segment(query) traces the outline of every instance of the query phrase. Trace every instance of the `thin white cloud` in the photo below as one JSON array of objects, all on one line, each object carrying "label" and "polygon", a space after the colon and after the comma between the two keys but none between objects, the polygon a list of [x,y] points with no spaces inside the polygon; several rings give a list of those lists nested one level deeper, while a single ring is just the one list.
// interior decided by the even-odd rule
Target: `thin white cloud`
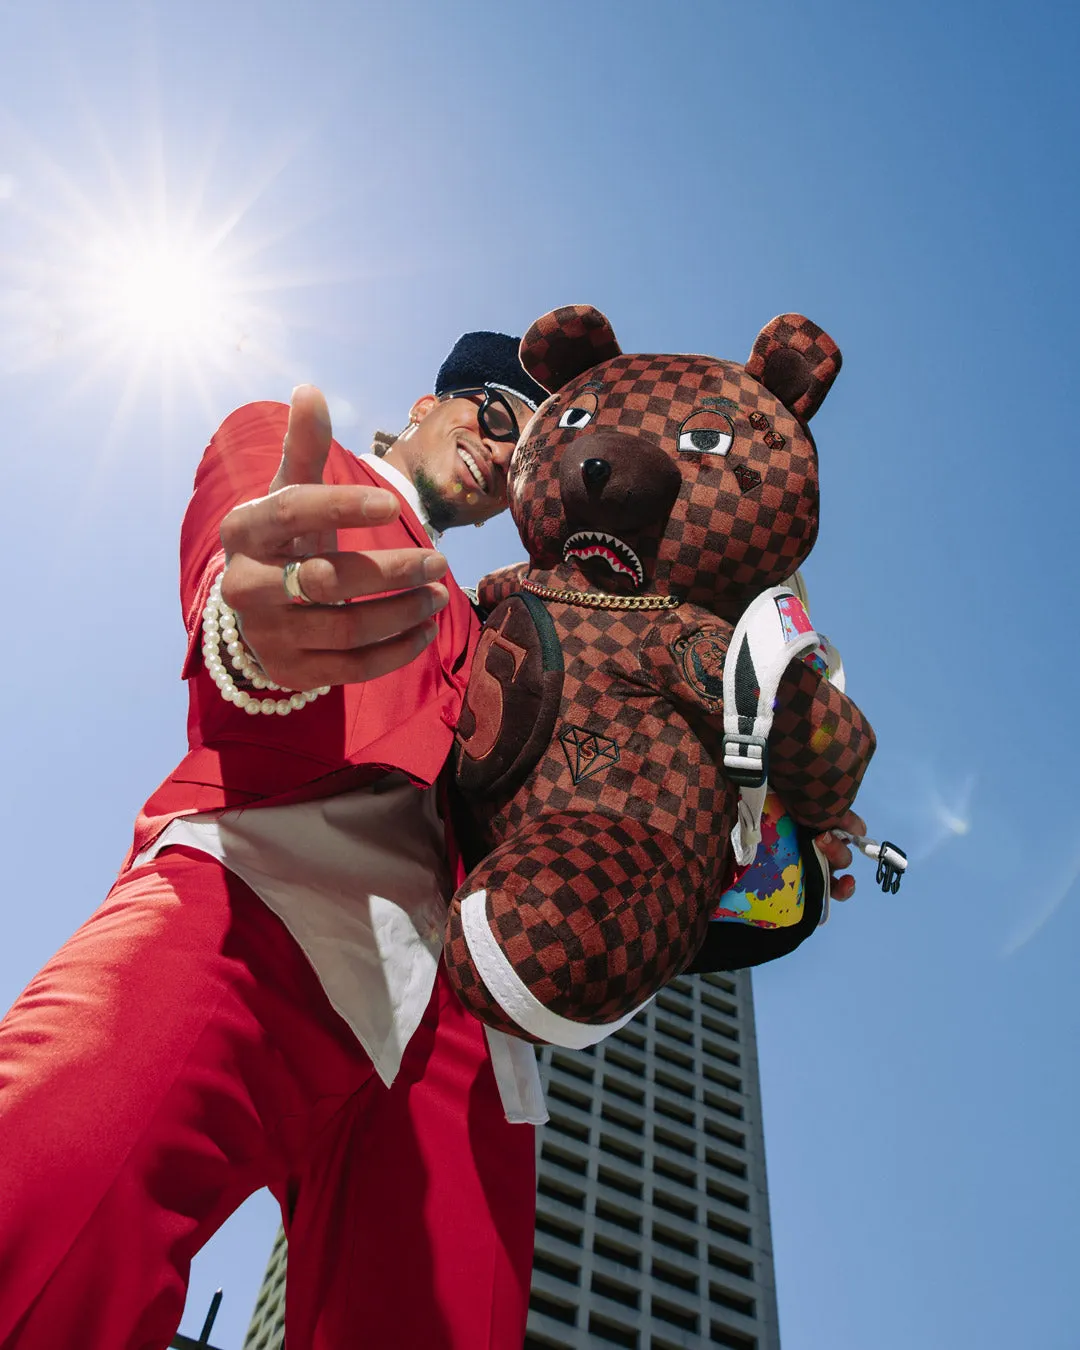
[{"label": "thin white cloud", "polygon": [[1079,850],[1061,879],[1048,890],[1048,898],[1021,922],[1007,940],[1002,951],[1003,958],[1009,958],[1033,940],[1051,920],[1067,898],[1080,877],[1080,852]]}]

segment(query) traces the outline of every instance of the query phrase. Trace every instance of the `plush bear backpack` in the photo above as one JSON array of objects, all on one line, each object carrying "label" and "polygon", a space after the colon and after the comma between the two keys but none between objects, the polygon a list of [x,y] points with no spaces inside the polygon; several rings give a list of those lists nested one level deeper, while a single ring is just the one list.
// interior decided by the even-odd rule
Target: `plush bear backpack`
[{"label": "plush bear backpack", "polygon": [[520,1038],[580,1047],[602,1039],[682,971],[748,964],[794,947],[822,911],[804,900],[797,914],[755,923],[752,904],[730,887],[777,822],[790,821],[800,868],[810,835],[837,825],[850,807],[874,748],[874,733],[857,707],[829,677],[827,648],[813,629],[791,578],[813,547],[818,527],[818,457],[808,425],[841,367],[837,345],[801,315],[782,315],[761,330],[746,366],[702,355],[623,355],[606,317],[590,307],[570,305],[540,318],[521,341],[521,363],[551,395],[530,422],[509,466],[508,502],[530,562],[483,579],[479,601],[489,612],[477,650],[453,754],[459,834],[472,869],[450,904],[445,946],[447,970],[460,998],[486,1024]]}]

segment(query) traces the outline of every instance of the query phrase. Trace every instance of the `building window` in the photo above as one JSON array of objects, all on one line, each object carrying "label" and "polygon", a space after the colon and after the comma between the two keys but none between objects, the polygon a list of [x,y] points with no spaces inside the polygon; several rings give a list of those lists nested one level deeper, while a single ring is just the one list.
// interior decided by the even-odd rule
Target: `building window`
[{"label": "building window", "polygon": [[577,1306],[573,1304],[564,1302],[534,1289],[530,1292],[529,1307],[538,1313],[571,1326],[576,1326]]},{"label": "building window", "polygon": [[690,1029],[672,1022],[669,1018],[656,1017],[656,1027],[657,1031],[683,1044],[693,1046],[695,1037]]},{"label": "building window", "polygon": [[598,1198],[596,1202],[594,1211],[596,1218],[622,1228],[635,1234],[640,1234],[642,1221],[640,1214],[631,1212]]},{"label": "building window", "polygon": [[547,1131],[554,1131],[588,1145],[590,1131],[587,1125],[573,1121],[555,1112],[550,1112],[546,1127]]},{"label": "building window", "polygon": [[710,1230],[720,1233],[734,1241],[747,1245],[752,1245],[750,1228],[710,1211],[707,1215],[707,1225]]},{"label": "building window", "polygon": [[677,1165],[659,1157],[654,1157],[652,1161],[652,1169],[655,1174],[682,1185],[691,1190],[695,1190],[697,1186],[697,1173],[693,1170]]},{"label": "building window", "polygon": [[565,1222],[541,1211],[537,1213],[535,1224],[537,1231],[571,1245],[578,1247],[583,1247],[583,1228]]},{"label": "building window", "polygon": [[547,1252],[538,1250],[534,1252],[533,1269],[541,1272],[551,1277],[575,1286],[580,1284],[580,1268],[572,1263],[556,1257]]},{"label": "building window", "polygon": [[553,1079],[547,1086],[547,1095],[555,1100],[574,1107],[586,1113],[590,1112],[591,1104],[591,1098],[584,1095]]},{"label": "building window", "polygon": [[705,1132],[712,1137],[719,1139],[737,1148],[745,1150],[746,1146],[746,1139],[745,1134],[723,1123],[714,1121],[706,1116],[704,1123]]},{"label": "building window", "polygon": [[613,1048],[609,1047],[605,1050],[604,1061],[638,1077],[644,1077],[645,1073],[644,1063],[641,1058]]},{"label": "building window", "polygon": [[654,1110],[659,1114],[693,1128],[696,1120],[695,1112],[691,1109],[685,1108],[658,1097],[654,1102]]},{"label": "building window", "polygon": [[609,1135],[601,1133],[599,1137],[599,1145],[600,1149],[637,1166],[642,1166],[644,1157],[642,1149],[616,1139]]},{"label": "building window", "polygon": [[748,1336],[718,1322],[713,1321],[710,1327],[710,1343],[724,1347],[724,1350],[757,1350],[758,1342],[756,1337]]},{"label": "building window", "polygon": [[712,1178],[706,1178],[706,1191],[709,1197],[715,1200],[719,1200],[741,1210],[749,1210],[749,1197],[746,1193],[725,1185]]},{"label": "building window", "polygon": [[697,1223],[697,1209],[696,1205],[678,1196],[654,1186],[653,1191],[653,1202],[656,1206],[679,1216],[687,1221]]},{"label": "building window", "polygon": [[738,1292],[710,1282],[709,1289],[709,1298],[712,1303],[727,1308],[751,1319],[756,1317],[756,1309],[754,1299]]},{"label": "building window", "polygon": [[687,1021],[693,1021],[693,1010],[692,1003],[683,996],[674,997],[670,987],[664,993],[657,995],[654,1001],[657,1007],[664,1011]]},{"label": "building window", "polygon": [[585,1210],[585,1197],[583,1192],[561,1184],[547,1177],[540,1177],[537,1184],[537,1195],[547,1198],[576,1209]]},{"label": "building window", "polygon": [[696,1333],[699,1327],[699,1318],[697,1313],[672,1305],[654,1295],[651,1301],[651,1310],[653,1317],[667,1322],[685,1331]]},{"label": "building window", "polygon": [[696,1274],[655,1258],[651,1266],[651,1273],[654,1278],[692,1294],[698,1294],[698,1278]]},{"label": "building window", "polygon": [[740,1037],[738,1028],[724,1023],[716,1018],[703,1014],[701,1018],[702,1025],[709,1030],[730,1041],[738,1041]]},{"label": "building window", "polygon": [[744,1111],[742,1106],[731,1102],[706,1089],[703,1094],[704,1102],[711,1108],[731,1117],[742,1120],[744,1116]]},{"label": "building window", "polygon": [[694,1072],[694,1060],[692,1056],[683,1052],[676,1051],[665,1045],[658,1042],[655,1047],[655,1054],[657,1058],[675,1065],[688,1072]]},{"label": "building window", "polygon": [[576,1174],[585,1175],[587,1171],[587,1160],[581,1156],[571,1153],[546,1141],[541,1148],[541,1156],[542,1160]]},{"label": "building window", "polygon": [[645,1095],[644,1090],[606,1073],[603,1079],[603,1088],[605,1092],[609,1092],[623,1099],[639,1104],[643,1103]]},{"label": "building window", "polygon": [[689,1139],[659,1125],[653,1125],[653,1137],[656,1142],[692,1158],[696,1157],[696,1144],[693,1140]]},{"label": "building window", "polygon": [[556,1052],[551,1055],[551,1066],[561,1072],[592,1084],[594,1075],[593,1066],[562,1053]]},{"label": "building window", "polygon": [[526,1335],[523,1345],[523,1350],[573,1350],[572,1346],[566,1341],[557,1341],[530,1331]]},{"label": "building window", "polygon": [[[703,984],[720,989],[733,996],[737,996],[737,987],[734,980],[714,973],[701,976]],[[702,989],[701,994],[703,1000],[709,996]]]},{"label": "building window", "polygon": [[639,1252],[628,1247],[599,1236],[594,1236],[592,1246],[594,1255],[635,1270],[640,1269],[641,1258]]},{"label": "building window", "polygon": [[734,1176],[746,1179],[748,1173],[747,1166],[744,1162],[726,1156],[710,1148],[706,1148],[706,1163],[710,1166]]},{"label": "building window", "polygon": [[638,1332],[634,1329],[594,1313],[589,1313],[588,1330],[592,1336],[607,1343],[625,1347],[629,1350],[637,1350],[639,1343]]},{"label": "building window", "polygon": [[703,1036],[701,1040],[701,1047],[704,1053],[710,1056],[726,1062],[736,1067],[741,1067],[741,1057],[739,1053],[726,1045],[722,1045]]},{"label": "building window", "polygon": [[644,1123],[643,1118],[606,1103],[602,1107],[600,1114],[602,1120],[619,1126],[639,1135],[644,1134]]},{"label": "building window", "polygon": [[657,1068],[654,1072],[654,1079],[657,1085],[679,1094],[692,1100],[694,1096],[694,1082],[681,1079]]},{"label": "building window", "polygon": [[735,1257],[721,1250],[710,1246],[708,1250],[708,1261],[710,1265],[749,1280],[753,1279],[753,1266],[752,1262]]},{"label": "building window", "polygon": [[706,1078],[723,1086],[735,1092],[742,1093],[743,1089],[743,1083],[741,1078],[719,1069],[707,1063],[702,1066],[702,1070]]},{"label": "building window", "polygon": [[640,1295],[639,1290],[633,1287],[599,1274],[593,1274],[590,1284],[591,1292],[636,1310],[640,1307]]},{"label": "building window", "polygon": [[641,1181],[624,1175],[604,1166],[599,1166],[597,1173],[597,1178],[600,1184],[640,1200],[643,1194],[643,1186]]},{"label": "building window", "polygon": [[683,1232],[675,1231],[657,1223],[653,1223],[651,1232],[654,1241],[664,1245],[696,1259],[698,1252],[698,1245],[697,1240]]}]

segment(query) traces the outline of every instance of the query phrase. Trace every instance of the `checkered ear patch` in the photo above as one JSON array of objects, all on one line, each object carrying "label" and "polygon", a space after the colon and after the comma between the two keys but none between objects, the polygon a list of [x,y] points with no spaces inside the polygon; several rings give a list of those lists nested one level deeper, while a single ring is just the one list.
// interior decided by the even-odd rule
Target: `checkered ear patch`
[{"label": "checkered ear patch", "polygon": [[520,360],[527,373],[550,393],[555,392],[586,371],[603,362],[620,355],[621,351],[610,324],[605,316],[593,307],[584,305],[563,306],[543,316],[530,327],[521,341]]},{"label": "checkered ear patch", "polygon": [[837,345],[820,327],[800,314],[785,314],[773,319],[759,334],[745,368],[746,372],[766,387],[805,425],[819,408],[841,367],[842,357]]}]

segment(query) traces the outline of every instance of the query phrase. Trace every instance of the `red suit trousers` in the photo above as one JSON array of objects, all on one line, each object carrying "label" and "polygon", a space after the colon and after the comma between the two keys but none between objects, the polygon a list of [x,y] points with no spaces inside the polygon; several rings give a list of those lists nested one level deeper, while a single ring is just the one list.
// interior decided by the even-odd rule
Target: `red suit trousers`
[{"label": "red suit trousers", "polygon": [[353,1034],[332,1009],[304,955],[282,925],[244,884],[203,855],[176,848],[121,878],[104,904],[32,981],[0,1026],[0,1347],[4,1350],[163,1350],[179,1325],[191,1257],[251,1192],[267,1185],[280,1200],[289,1238],[286,1337],[291,1350],[520,1350],[524,1335],[533,1238],[535,1137],[530,1127],[505,1123],[481,1028],[456,1001],[442,975],[394,1085],[386,1089]]}]

